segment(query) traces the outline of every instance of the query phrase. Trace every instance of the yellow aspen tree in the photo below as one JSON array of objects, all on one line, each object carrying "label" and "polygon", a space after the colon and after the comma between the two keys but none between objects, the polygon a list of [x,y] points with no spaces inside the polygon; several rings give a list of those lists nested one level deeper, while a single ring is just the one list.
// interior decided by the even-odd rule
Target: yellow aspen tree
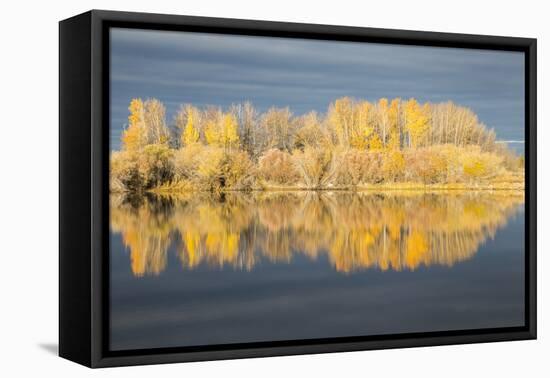
[{"label": "yellow aspen tree", "polygon": [[187,118],[187,122],[183,133],[181,137],[182,139],[182,145],[187,146],[198,142],[199,138],[199,133],[195,125],[196,123],[196,115],[194,110],[190,109],[189,110]]},{"label": "yellow aspen tree", "polygon": [[237,132],[238,126],[237,121],[234,115],[230,114],[226,114],[223,118],[222,138],[221,140],[222,144],[225,148],[230,150],[234,147],[238,145],[239,137]]},{"label": "yellow aspen tree", "polygon": [[146,143],[146,133],[144,121],[144,102],[140,99],[132,99],[129,106],[130,115],[128,117],[128,121],[129,123],[128,128],[123,131],[121,139],[123,149],[129,151],[136,151],[141,149]]},{"label": "yellow aspen tree", "polygon": [[429,119],[428,117],[415,99],[410,99],[405,106],[405,110],[406,122],[405,127],[409,134],[409,147],[418,147],[422,142],[428,131],[429,127]]},{"label": "yellow aspen tree", "polygon": [[365,150],[368,146],[368,140],[374,131],[374,127],[371,123],[370,118],[372,109],[372,105],[368,101],[364,101],[355,105],[353,111],[353,122],[350,139],[350,146],[358,149]]},{"label": "yellow aspen tree", "polygon": [[369,144],[369,140],[373,134],[377,136],[379,135],[375,133],[374,127],[370,125],[367,125],[363,128],[362,133],[362,141],[365,143],[361,145],[361,149],[367,149],[367,148]]},{"label": "yellow aspen tree", "polygon": [[205,133],[205,138],[207,142],[208,145],[219,146],[221,143],[221,133],[218,127],[218,123],[214,120],[210,120],[206,122]]}]

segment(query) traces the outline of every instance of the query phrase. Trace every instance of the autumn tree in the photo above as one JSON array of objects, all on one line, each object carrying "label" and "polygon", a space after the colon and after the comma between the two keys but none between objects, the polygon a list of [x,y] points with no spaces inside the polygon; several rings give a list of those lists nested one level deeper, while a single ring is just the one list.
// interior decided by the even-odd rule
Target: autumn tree
[{"label": "autumn tree", "polygon": [[181,141],[182,145],[187,146],[198,142],[200,136],[198,128],[199,115],[199,111],[195,108],[191,106],[187,106],[184,110],[187,120],[186,118],[185,126],[181,135]]},{"label": "autumn tree", "polygon": [[261,124],[267,134],[269,148],[277,148],[281,150],[285,150],[290,151],[292,147],[293,132],[294,132],[291,120],[292,114],[289,108],[278,108],[272,107],[264,114],[261,120]]},{"label": "autumn tree", "polygon": [[175,141],[173,141],[176,148],[189,145],[194,143],[201,142],[201,137],[203,137],[204,131],[204,112],[200,109],[190,104],[182,104],[173,118],[174,124]]},{"label": "autumn tree", "polygon": [[147,143],[147,135],[144,117],[144,113],[145,113],[143,101],[140,99],[132,99],[128,109],[130,113],[128,117],[128,127],[123,131],[121,139],[123,149],[130,151],[137,151],[144,147]]},{"label": "autumn tree", "polygon": [[138,99],[133,99],[130,104],[129,108],[130,114],[128,118],[128,128],[122,133],[122,145],[125,150],[134,151],[141,151],[146,145],[150,144],[167,143],[169,139],[169,133],[165,119],[165,108],[159,100],[155,99],[149,99],[145,101]]},{"label": "autumn tree", "polygon": [[224,148],[226,150],[230,151],[238,146],[239,138],[237,131],[238,126],[237,121],[234,115],[227,113],[228,114],[223,114],[214,120],[208,120],[205,131],[205,137],[208,144]]},{"label": "autumn tree", "polygon": [[121,136],[121,151],[112,151],[110,188],[114,191],[142,192],[154,188],[184,188],[215,191],[229,189],[241,190],[256,189],[270,183],[312,188],[323,188],[381,183],[405,182],[430,184],[443,183],[465,183],[469,185],[511,183],[520,186],[525,178],[523,160],[503,144],[496,142],[496,133],[482,124],[471,109],[449,102],[437,104],[420,104],[414,99],[407,100],[383,98],[374,102],[343,97],[330,104],[326,115],[314,112],[293,116],[289,108],[271,108],[261,115],[250,103],[235,104],[224,110],[218,106],[196,107],[188,103],[179,108],[174,117],[175,131],[170,135],[166,121],[166,108],[158,99],[133,99],[129,106],[128,124]]},{"label": "autumn tree", "polygon": [[375,134],[381,130],[385,132],[385,128],[380,126],[379,118],[377,120],[377,110],[375,106],[367,101],[357,101],[347,97],[337,99],[337,100],[329,106],[327,117],[328,124],[336,144],[344,148],[356,148],[362,150],[367,149],[369,145],[369,141]]},{"label": "autumn tree", "polygon": [[338,145],[346,147],[350,146],[350,137],[353,125],[353,103],[352,99],[348,97],[337,99],[333,105],[332,103],[329,107],[327,118],[333,134]]},{"label": "autumn tree", "polygon": [[242,147],[251,157],[255,157],[259,155],[264,144],[265,138],[265,133],[258,127],[259,115],[257,111],[249,101],[241,104],[233,104],[230,108],[230,113],[234,115],[237,121],[238,127],[238,134]]},{"label": "autumn tree", "polygon": [[364,150],[367,148],[369,139],[375,133],[374,108],[368,101],[353,103],[353,115],[350,133],[350,147]]},{"label": "autumn tree", "polygon": [[160,144],[167,143],[169,138],[169,131],[166,124],[166,107],[157,99],[147,99],[143,104],[144,109],[143,118],[147,132],[147,140],[148,144],[153,144],[155,143]]},{"label": "autumn tree", "polygon": [[485,151],[494,150],[496,137],[493,130],[488,130],[486,126],[480,122],[475,114],[469,109],[455,104],[451,102],[436,104],[430,104],[429,108],[430,126],[430,144],[433,145],[450,143],[457,146],[478,145]]},{"label": "autumn tree", "polygon": [[429,130],[429,118],[426,112],[427,109],[421,107],[415,99],[409,99],[405,105],[405,128],[408,133],[408,147],[417,147],[422,144]]},{"label": "autumn tree", "polygon": [[237,131],[238,126],[236,118],[232,114],[227,114],[223,116],[222,138],[223,146],[227,149],[232,150],[230,149],[238,147],[239,137]]},{"label": "autumn tree", "polygon": [[387,144],[390,149],[399,149],[401,146],[401,138],[402,140],[401,132],[402,128],[401,126],[403,117],[401,115],[402,110],[401,103],[401,99],[397,98],[391,101],[388,111],[389,127],[389,140]]},{"label": "autumn tree", "polygon": [[322,148],[330,143],[330,137],[325,129],[322,125],[319,116],[316,112],[311,112],[304,115],[297,117],[295,121],[295,128],[296,130],[294,138],[294,148],[302,149],[308,146],[316,148]]}]

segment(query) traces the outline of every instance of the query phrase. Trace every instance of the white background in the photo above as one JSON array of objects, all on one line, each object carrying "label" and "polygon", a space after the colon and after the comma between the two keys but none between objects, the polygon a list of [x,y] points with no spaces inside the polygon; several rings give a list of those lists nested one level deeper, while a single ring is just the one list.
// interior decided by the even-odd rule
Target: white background
[{"label": "white background", "polygon": [[[548,197],[549,183],[545,170],[550,162],[548,120],[548,71],[550,44],[549,12],[544,7],[544,1],[508,1],[490,2],[462,0],[448,1],[394,0],[373,2],[340,0],[332,2],[287,0],[269,1],[222,0],[172,1],[111,1],[33,2],[7,0],[2,4],[0,58],[0,222],[1,299],[0,304],[0,373],[3,377],[34,376],[103,376],[110,377],[133,376],[202,376],[244,377],[319,376],[333,377],[340,375],[430,377],[496,376],[500,377],[549,376],[550,328],[545,318],[549,312],[547,298],[550,272],[547,265],[548,230],[544,216],[550,213]],[[195,15],[436,31],[533,37],[538,38],[538,85],[539,239],[538,299],[539,341],[529,341],[286,357],[94,370],[87,369],[55,356],[57,346],[58,194],[58,21],[93,8]]]}]

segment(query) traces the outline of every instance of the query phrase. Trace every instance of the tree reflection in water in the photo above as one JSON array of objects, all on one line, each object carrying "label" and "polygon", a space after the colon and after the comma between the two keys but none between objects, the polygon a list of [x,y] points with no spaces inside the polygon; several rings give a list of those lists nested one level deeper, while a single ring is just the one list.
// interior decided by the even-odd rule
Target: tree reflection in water
[{"label": "tree reflection in water", "polygon": [[212,267],[250,270],[263,260],[275,263],[290,263],[295,255],[302,254],[314,260],[325,254],[333,267],[339,272],[347,273],[372,268],[383,270],[414,270],[420,266],[441,265],[449,266],[471,258],[488,238],[493,238],[496,232],[524,203],[523,193],[511,192],[486,193],[450,192],[441,193],[403,192],[322,192],[283,192],[225,193],[218,195],[191,193],[185,196],[169,197],[148,196],[135,198],[111,195],[111,231],[122,235],[123,244],[129,249],[132,271],[135,276],[158,275],[166,268],[168,248],[173,244],[184,269],[192,269],[202,264]]}]

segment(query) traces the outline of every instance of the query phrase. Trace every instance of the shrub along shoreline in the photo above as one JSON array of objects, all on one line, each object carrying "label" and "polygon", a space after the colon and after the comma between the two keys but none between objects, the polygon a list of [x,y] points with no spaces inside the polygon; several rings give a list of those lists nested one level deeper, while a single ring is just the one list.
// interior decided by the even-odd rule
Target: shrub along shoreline
[{"label": "shrub along shoreline", "polygon": [[[166,193],[184,191],[239,191],[266,190],[279,191],[302,190],[454,190],[524,190],[524,175],[521,169],[511,171],[506,169],[497,155],[482,152],[476,147],[463,148],[450,145],[436,146],[404,152],[399,151],[371,152],[347,150],[325,156],[315,151],[300,151],[294,154],[271,149],[255,164],[242,152],[229,152],[198,145],[178,150],[172,150],[167,147],[156,146],[151,157],[149,151],[139,156],[114,157],[112,170],[127,172],[127,176],[111,176],[111,192],[146,192]],[[148,177],[154,177],[157,181],[147,181]],[[137,187],[129,186],[133,179]],[[145,181],[148,185],[138,186]]]},{"label": "shrub along shoreline", "polygon": [[157,100],[131,100],[129,125],[122,135],[122,149],[111,153],[110,191],[140,193],[148,192],[169,193],[192,191],[313,190],[524,190],[524,163],[522,158],[495,141],[495,133],[485,128],[470,110],[450,103],[420,105],[414,100],[380,100],[374,103],[343,98],[330,104],[326,115],[310,114],[294,117],[288,109],[273,108],[261,115],[248,103],[232,106],[226,113],[219,108],[208,107],[202,110],[189,105],[182,106],[171,127],[166,124],[164,106]]}]

